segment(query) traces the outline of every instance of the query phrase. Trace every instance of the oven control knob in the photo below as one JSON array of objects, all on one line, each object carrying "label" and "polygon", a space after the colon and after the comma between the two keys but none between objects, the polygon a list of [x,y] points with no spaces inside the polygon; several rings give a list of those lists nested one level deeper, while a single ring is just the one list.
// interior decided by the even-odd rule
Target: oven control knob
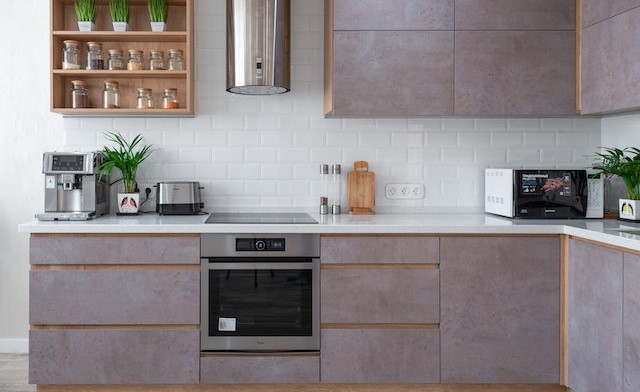
[{"label": "oven control knob", "polygon": [[256,240],[255,245],[255,249],[259,251],[262,251],[266,249],[266,244],[264,240]]}]

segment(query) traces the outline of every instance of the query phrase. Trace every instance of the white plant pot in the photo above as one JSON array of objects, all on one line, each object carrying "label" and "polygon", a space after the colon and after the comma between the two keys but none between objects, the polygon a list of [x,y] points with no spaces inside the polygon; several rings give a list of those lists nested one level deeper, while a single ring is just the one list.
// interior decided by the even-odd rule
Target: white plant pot
[{"label": "white plant pot", "polygon": [[152,32],[162,32],[166,31],[166,23],[164,22],[150,22]]},{"label": "white plant pot", "polygon": [[139,193],[117,193],[117,202],[118,210],[120,214],[137,214],[139,210]]},{"label": "white plant pot", "polygon": [[634,220],[640,220],[640,200],[623,199],[619,199],[619,216],[621,219]]},{"label": "white plant pot", "polygon": [[113,31],[121,32],[128,31],[129,29],[129,24],[126,22],[114,22],[116,21],[112,22],[113,27]]},{"label": "white plant pot", "polygon": [[79,31],[95,31],[96,29],[96,24],[90,21],[79,21],[77,22]]}]

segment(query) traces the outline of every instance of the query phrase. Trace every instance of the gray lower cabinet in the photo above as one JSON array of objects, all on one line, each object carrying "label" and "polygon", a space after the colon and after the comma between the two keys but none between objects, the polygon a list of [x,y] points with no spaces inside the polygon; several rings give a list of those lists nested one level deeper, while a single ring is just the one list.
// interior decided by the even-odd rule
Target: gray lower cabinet
[{"label": "gray lower cabinet", "polygon": [[199,382],[200,352],[199,329],[200,309],[199,235],[106,235],[33,235],[30,240],[30,291],[29,382],[35,384],[191,384]]},{"label": "gray lower cabinet", "polygon": [[440,383],[439,338],[439,329],[397,329],[359,328],[357,329],[323,329],[321,336],[321,382],[327,383]]},{"label": "gray lower cabinet", "polygon": [[199,330],[115,329],[32,329],[29,334],[29,383],[34,384],[188,384],[199,383]]},{"label": "gray lower cabinet", "polygon": [[[622,392],[623,360],[623,256],[622,252],[571,239],[569,251],[569,296],[568,300],[569,318],[569,351],[568,386],[576,392]],[[639,390],[637,386],[627,392]]]},{"label": "gray lower cabinet", "polygon": [[438,237],[381,235],[369,236],[329,236],[321,236],[321,344],[320,377],[322,383],[440,383],[440,332],[438,328],[440,308],[439,275],[439,241]]},{"label": "gray lower cabinet", "polygon": [[441,242],[440,278],[441,292],[441,311],[440,318],[442,383],[559,383],[559,337],[560,333],[559,304],[560,239],[555,237],[442,237]]},{"label": "gray lower cabinet", "polygon": [[623,344],[624,348],[623,365],[623,378],[624,392],[640,391],[640,256],[625,253],[624,258],[624,284],[623,311],[624,315],[623,326],[624,339]]},{"label": "gray lower cabinet", "polygon": [[266,383],[320,383],[320,354],[279,354],[275,353],[266,355],[252,354],[222,354],[218,355],[208,354],[201,357],[200,364],[200,382],[204,384]]}]

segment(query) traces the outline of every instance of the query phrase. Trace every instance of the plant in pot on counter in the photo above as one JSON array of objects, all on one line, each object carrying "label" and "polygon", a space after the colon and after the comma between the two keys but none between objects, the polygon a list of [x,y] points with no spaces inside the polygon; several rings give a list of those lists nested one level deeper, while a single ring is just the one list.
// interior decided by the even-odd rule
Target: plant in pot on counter
[{"label": "plant in pot on counter", "polygon": [[95,0],[75,0],[74,5],[77,19],[78,27],[79,31],[91,31],[95,30],[95,23],[97,14],[96,9]]},{"label": "plant in pot on counter", "polygon": [[109,0],[109,9],[112,20],[113,30],[116,31],[127,31],[129,27],[128,23],[129,21],[129,4],[128,0]]},{"label": "plant in pot on counter", "polygon": [[166,0],[148,0],[148,9],[151,26],[152,31],[157,32],[161,32],[166,30],[166,24],[168,12],[168,6]]},{"label": "plant in pot on counter", "polygon": [[118,193],[117,203],[120,214],[137,214],[139,209],[139,193],[137,189],[136,177],[138,166],[149,157],[153,151],[151,145],[142,145],[142,135],[138,134],[129,142],[118,131],[105,134],[106,139],[115,145],[112,147],[106,146],[101,150],[105,158],[100,168],[100,176],[110,175],[113,170],[117,168],[120,171],[124,188],[124,193]]},{"label": "plant in pot on counter", "polygon": [[640,181],[640,148],[628,147],[623,149],[615,148],[603,148],[601,152],[596,153],[598,161],[593,166],[598,172],[607,176],[617,176],[621,178],[625,185],[628,192],[629,199],[619,199],[619,215],[621,219],[640,220]]}]

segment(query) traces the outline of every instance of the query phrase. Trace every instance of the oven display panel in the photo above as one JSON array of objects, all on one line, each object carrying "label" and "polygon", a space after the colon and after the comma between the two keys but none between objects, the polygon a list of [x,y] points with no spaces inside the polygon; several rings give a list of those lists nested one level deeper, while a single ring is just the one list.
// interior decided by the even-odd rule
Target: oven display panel
[{"label": "oven display panel", "polygon": [[283,252],[286,250],[284,238],[236,238],[236,251],[240,252],[243,251],[251,252],[260,251]]}]

